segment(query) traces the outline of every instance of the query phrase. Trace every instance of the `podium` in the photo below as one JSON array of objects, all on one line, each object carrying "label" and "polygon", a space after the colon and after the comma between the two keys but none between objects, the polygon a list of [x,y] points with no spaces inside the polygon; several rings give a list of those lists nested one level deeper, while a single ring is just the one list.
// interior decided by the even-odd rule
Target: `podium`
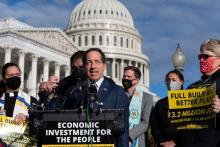
[{"label": "podium", "polygon": [[103,113],[91,112],[81,112],[74,110],[62,110],[58,111],[52,110],[29,110],[29,130],[30,134],[34,134],[38,136],[38,144],[43,147],[86,147],[90,146],[95,147],[114,147],[115,140],[119,134],[124,131],[124,109],[103,109]]}]

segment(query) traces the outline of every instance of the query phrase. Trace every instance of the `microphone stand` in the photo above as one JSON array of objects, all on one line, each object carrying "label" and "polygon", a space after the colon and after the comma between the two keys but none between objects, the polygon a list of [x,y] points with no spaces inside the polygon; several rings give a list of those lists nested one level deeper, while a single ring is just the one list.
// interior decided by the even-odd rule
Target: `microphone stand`
[{"label": "microphone stand", "polygon": [[83,100],[84,98],[82,100],[81,106],[84,106],[85,103],[83,102],[85,101],[88,108],[89,108],[90,112],[95,112],[93,111],[94,107],[94,104],[97,104],[98,108],[97,106],[97,110],[96,113],[99,114],[103,112],[102,107],[103,107],[103,103],[99,101],[101,100],[100,99],[97,95],[97,93],[94,93],[89,90],[89,88],[88,83],[86,84],[84,84],[82,88],[84,89],[85,96],[86,100]]}]

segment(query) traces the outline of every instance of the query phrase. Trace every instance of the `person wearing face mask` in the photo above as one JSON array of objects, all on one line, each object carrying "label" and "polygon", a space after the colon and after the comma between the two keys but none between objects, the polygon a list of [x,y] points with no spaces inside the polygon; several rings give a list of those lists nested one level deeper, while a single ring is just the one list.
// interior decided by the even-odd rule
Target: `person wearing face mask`
[{"label": "person wearing face mask", "polygon": [[145,140],[146,136],[146,131],[149,125],[149,122],[150,112],[153,105],[153,96],[147,93],[144,89],[144,88],[140,83],[141,74],[140,70],[136,67],[132,66],[128,66],[124,68],[124,72],[122,82],[122,84],[127,95],[128,95],[129,107],[129,146],[132,147],[146,147],[147,144]]},{"label": "person wearing face mask", "polygon": [[220,55],[220,40],[216,39],[210,39],[203,42],[200,47],[200,55],[199,53],[198,58],[200,65],[200,71],[202,74],[202,76],[200,80],[192,84],[188,87],[189,89],[194,88],[198,88],[216,83],[216,95],[217,96],[213,97],[212,106],[213,111],[216,113],[215,124],[216,124],[216,128],[211,128],[195,130],[184,131],[180,133],[179,139],[181,146],[194,147],[219,147],[220,145],[220,113],[219,115],[220,107]]},{"label": "person wearing face mask", "polygon": [[[164,97],[166,98],[161,99],[156,103],[154,108],[152,109],[150,119],[150,123],[152,135],[156,142],[158,147],[171,147],[178,146],[177,135],[175,134],[177,134],[174,127],[170,125],[168,110],[168,97]],[[168,72],[165,78],[165,82],[167,86],[168,90],[178,90],[183,89],[184,77],[180,71],[176,70],[173,70]]]},{"label": "person wearing face mask", "polygon": [[77,106],[73,107],[68,101],[72,98],[69,97],[74,97],[74,96],[77,92],[81,83],[81,82],[86,80],[86,76],[85,71],[83,67],[83,58],[85,54],[85,51],[79,50],[72,55],[70,59],[71,74],[68,76],[60,80],[59,77],[55,76],[51,76],[47,82],[40,83],[38,95],[40,97],[40,101],[44,103],[44,107],[51,110],[60,109],[72,109],[77,108]]},{"label": "person wearing face mask", "polygon": [[31,107],[32,104],[37,104],[37,100],[33,97],[29,95],[20,89],[21,81],[20,75],[21,73],[20,69],[17,64],[13,63],[7,63],[3,66],[2,71],[2,78],[3,78],[2,82],[4,82],[0,85],[4,85],[4,92],[2,92],[0,100],[0,107],[1,111],[4,111],[6,116],[14,118],[17,121],[26,121],[28,118],[28,111]]}]

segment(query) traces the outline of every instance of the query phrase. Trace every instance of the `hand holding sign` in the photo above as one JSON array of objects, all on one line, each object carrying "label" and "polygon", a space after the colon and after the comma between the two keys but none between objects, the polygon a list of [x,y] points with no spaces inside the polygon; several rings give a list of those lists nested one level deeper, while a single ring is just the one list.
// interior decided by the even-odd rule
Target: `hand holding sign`
[{"label": "hand holding sign", "polygon": [[212,104],[212,108],[215,113],[219,113],[220,111],[220,100],[217,94],[213,99]]},{"label": "hand holding sign", "polygon": [[27,120],[28,118],[29,117],[21,113],[20,113],[15,116],[15,120],[18,122],[22,122]]},{"label": "hand holding sign", "polygon": [[173,140],[169,140],[171,141],[168,141],[160,143],[161,146],[166,147],[175,147],[176,145],[176,144]]}]

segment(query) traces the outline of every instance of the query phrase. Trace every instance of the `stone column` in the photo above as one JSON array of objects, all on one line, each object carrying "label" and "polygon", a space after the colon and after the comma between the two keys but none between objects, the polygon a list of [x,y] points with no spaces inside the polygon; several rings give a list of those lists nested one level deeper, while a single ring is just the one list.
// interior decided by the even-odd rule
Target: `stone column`
[{"label": "stone column", "polygon": [[65,65],[64,67],[65,77],[69,76],[70,74],[70,70],[69,66]]},{"label": "stone column", "polygon": [[143,76],[142,77],[141,83],[144,84],[145,84],[144,81],[144,64],[141,63],[141,72]]},{"label": "stone column", "polygon": [[37,96],[37,63],[38,57],[36,55],[32,54],[31,57],[32,61],[31,76],[31,81],[30,90],[29,94],[35,97]]},{"label": "stone column", "polygon": [[122,80],[124,72],[124,59],[121,59],[121,62],[120,69],[121,67],[120,72],[120,79]]},{"label": "stone column", "polygon": [[49,61],[47,59],[43,59],[43,80],[44,82],[48,81],[49,73]]},{"label": "stone column", "polygon": [[135,67],[138,67],[138,62],[135,61]]},{"label": "stone column", "polygon": [[21,73],[21,84],[20,89],[22,89],[23,91],[24,85],[24,66],[25,64],[24,59],[25,55],[24,51],[20,50],[18,52],[19,57],[18,66],[20,67]]},{"label": "stone column", "polygon": [[112,58],[112,79],[115,79],[115,60],[116,59]]},{"label": "stone column", "polygon": [[103,73],[104,76],[107,76],[107,68],[109,60],[108,56],[106,56],[106,66]]},{"label": "stone column", "polygon": [[55,67],[55,75],[59,77],[60,77],[60,67],[59,63],[56,62],[54,63]]},{"label": "stone column", "polygon": [[145,77],[146,75],[146,80],[145,78],[147,88],[149,89],[150,84],[148,83],[150,83],[149,79],[150,81],[149,74],[149,67],[148,69],[145,65],[145,68],[144,68],[146,72]]},{"label": "stone column", "polygon": [[11,47],[7,46],[5,49],[5,62],[4,63],[12,62],[11,61],[11,54],[12,50]]}]

